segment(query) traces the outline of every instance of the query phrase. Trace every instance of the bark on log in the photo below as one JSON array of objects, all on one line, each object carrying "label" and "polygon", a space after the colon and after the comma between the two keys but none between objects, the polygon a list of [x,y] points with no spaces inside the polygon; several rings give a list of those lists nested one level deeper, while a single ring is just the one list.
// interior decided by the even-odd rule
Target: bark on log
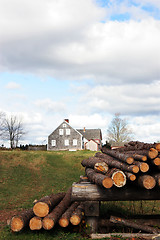
[{"label": "bark on log", "polygon": [[154,228],[155,227],[146,226],[142,224],[143,225],[138,224],[133,221],[125,219],[118,217],[112,216],[111,215],[110,220],[112,223],[116,223],[124,226],[130,227],[141,230],[145,232],[154,233],[160,233],[160,229]]},{"label": "bark on log", "polygon": [[52,210],[55,205],[56,205],[64,198],[65,194],[66,193],[60,192],[62,193],[53,194],[49,196],[46,196],[37,201],[36,202],[34,205],[33,210],[35,215],[39,217],[44,217],[48,215],[51,210]]},{"label": "bark on log", "polygon": [[39,216],[34,216],[34,217],[30,219],[29,224],[30,229],[33,230],[40,230],[42,227],[42,218],[38,217]]},{"label": "bark on log", "polygon": [[90,158],[82,160],[81,164],[83,167],[92,168],[94,169],[94,167],[96,163],[100,163],[104,162],[103,159],[92,157],[90,157]]},{"label": "bark on log", "polygon": [[70,219],[71,216],[75,209],[78,207],[79,203],[80,202],[73,202],[69,208],[65,211],[59,220],[59,225],[62,227],[67,227],[69,225]]},{"label": "bark on log", "polygon": [[125,172],[127,171],[124,172],[128,180],[133,181],[137,180],[136,179],[136,175],[130,172]]},{"label": "bark on log", "polygon": [[45,217],[42,222],[43,226],[43,227],[45,230],[49,230],[53,228],[55,224],[61,216],[64,213],[71,203],[71,188],[69,188],[66,194],[65,195],[65,196],[61,201],[52,211],[52,212]]},{"label": "bark on log", "polygon": [[94,168],[95,172],[105,174],[107,173],[109,169],[108,164],[107,164],[104,162],[100,163],[96,163],[94,166]]},{"label": "bark on log", "polygon": [[115,159],[115,158],[103,153],[97,152],[95,155],[95,161],[103,161],[108,164],[109,167],[118,168],[116,169],[121,169],[123,171],[127,171],[135,173],[138,173],[139,171],[139,167],[135,165],[129,165],[125,163]]},{"label": "bark on log", "polygon": [[102,152],[118,159],[128,164],[132,164],[134,160],[133,157],[125,153],[121,153],[118,151],[116,151],[104,148],[103,146],[102,148]]},{"label": "bark on log", "polygon": [[126,176],[123,171],[120,170],[115,168],[113,168],[109,170],[107,174],[107,176],[108,176],[113,180],[113,184],[117,187],[123,187],[126,183]]},{"label": "bark on log", "polygon": [[84,207],[85,209],[84,203],[80,203],[80,204],[71,215],[70,220],[71,224],[74,225],[79,225],[81,222],[84,215]]},{"label": "bark on log", "polygon": [[141,161],[147,161],[147,156],[146,155],[142,155],[138,154],[134,153],[136,154],[133,154],[133,158],[136,160]]},{"label": "bark on log", "polygon": [[105,175],[98,173],[96,173],[93,169],[89,168],[86,168],[85,171],[87,176],[90,181],[104,187],[105,188],[111,188],[113,186],[113,182],[111,178]]},{"label": "bark on log", "polygon": [[33,209],[31,208],[32,209],[24,210],[17,215],[12,217],[11,222],[11,229],[13,232],[17,232],[21,231],[24,227],[28,226],[28,224],[30,220],[34,215]]},{"label": "bark on log", "polygon": [[143,176],[139,176],[138,179],[138,185],[146,189],[153,189],[155,187],[156,183],[155,179],[151,176],[149,175],[141,175]]}]

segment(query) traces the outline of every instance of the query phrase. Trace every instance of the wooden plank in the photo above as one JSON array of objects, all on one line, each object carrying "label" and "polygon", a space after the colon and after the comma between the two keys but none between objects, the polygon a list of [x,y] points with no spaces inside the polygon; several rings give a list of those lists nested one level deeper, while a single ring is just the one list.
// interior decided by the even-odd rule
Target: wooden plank
[{"label": "wooden plank", "polygon": [[91,239],[95,239],[110,238],[114,237],[129,238],[129,239],[132,238],[140,238],[148,240],[154,239],[155,240],[157,239],[158,240],[160,236],[156,234],[148,234],[142,233],[144,234],[140,233],[113,233],[101,234],[97,234],[94,233],[90,234]]},{"label": "wooden plank", "polygon": [[138,200],[160,200],[160,189],[155,187],[155,188],[149,190],[132,186],[132,189],[131,187],[123,186],[125,187],[118,189],[120,188],[113,187],[110,189],[104,189],[101,187],[91,183],[73,183],[72,186],[71,200],[74,201],[126,201],[133,200],[131,201]]}]

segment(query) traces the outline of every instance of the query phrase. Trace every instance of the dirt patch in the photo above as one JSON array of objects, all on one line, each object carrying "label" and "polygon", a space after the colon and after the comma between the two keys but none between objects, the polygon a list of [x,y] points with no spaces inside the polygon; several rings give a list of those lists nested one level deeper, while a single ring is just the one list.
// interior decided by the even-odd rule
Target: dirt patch
[{"label": "dirt patch", "polygon": [[18,210],[0,210],[0,229],[1,231],[3,227],[10,224],[10,222],[11,218],[19,212]]}]

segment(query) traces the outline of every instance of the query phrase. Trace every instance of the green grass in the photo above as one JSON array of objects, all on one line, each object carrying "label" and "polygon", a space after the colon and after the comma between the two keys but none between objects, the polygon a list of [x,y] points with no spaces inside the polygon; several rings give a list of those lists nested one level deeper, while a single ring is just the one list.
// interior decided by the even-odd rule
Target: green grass
[{"label": "green grass", "polygon": [[[84,169],[81,165],[81,161],[86,158],[93,156],[96,152],[86,151],[78,151],[74,152],[62,151],[57,152],[43,151],[36,152],[32,151],[29,152],[25,151],[0,151],[0,210],[7,213],[14,210],[18,210],[29,208],[33,206],[33,201],[49,194],[65,191],[75,182],[79,181],[79,177],[84,174]],[[85,235],[85,227],[81,225],[81,229],[77,228],[71,228],[63,229],[57,226],[52,231],[45,231],[43,230],[34,232],[27,229],[19,233],[12,233],[9,227],[5,225],[0,231],[0,240],[12,239],[23,240],[33,240],[54,239],[78,240],[88,239],[83,237],[83,232]],[[106,202],[101,204],[101,213],[103,217],[106,217],[110,212],[120,214],[123,216],[128,216],[134,214],[159,214],[159,201],[152,201],[122,202],[124,201],[119,202]]]}]

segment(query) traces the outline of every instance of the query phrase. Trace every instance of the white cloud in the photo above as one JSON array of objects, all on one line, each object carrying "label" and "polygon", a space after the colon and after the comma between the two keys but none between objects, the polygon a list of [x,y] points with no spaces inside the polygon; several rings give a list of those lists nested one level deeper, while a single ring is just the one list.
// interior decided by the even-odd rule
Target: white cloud
[{"label": "white cloud", "polygon": [[66,107],[64,103],[62,102],[52,101],[51,99],[47,98],[46,99],[42,99],[36,100],[34,104],[44,110],[50,112],[64,112],[66,109]]},{"label": "white cloud", "polygon": [[19,89],[21,87],[20,84],[15,83],[17,82],[9,82],[5,87],[9,89]]}]

